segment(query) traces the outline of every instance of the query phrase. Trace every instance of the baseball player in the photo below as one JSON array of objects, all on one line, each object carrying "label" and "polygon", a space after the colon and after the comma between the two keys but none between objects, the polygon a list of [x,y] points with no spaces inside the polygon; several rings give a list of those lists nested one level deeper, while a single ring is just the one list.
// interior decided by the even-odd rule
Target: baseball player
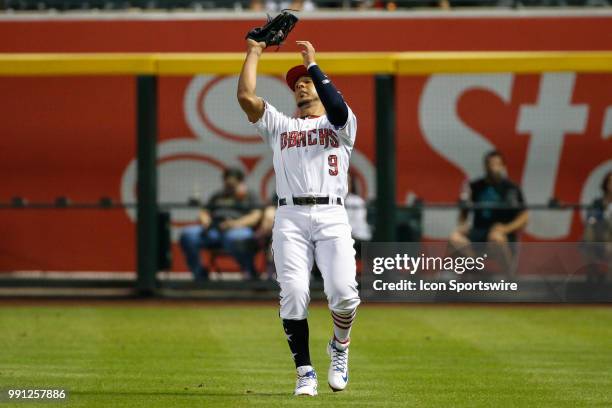
[{"label": "baseball player", "polygon": [[304,63],[289,70],[286,76],[287,84],[294,94],[300,117],[293,118],[279,112],[269,103],[256,95],[256,78],[258,61],[266,45],[249,39],[247,43],[247,54],[239,79],[237,95],[241,107],[257,131],[272,149],[279,208],[274,221],[272,246],[280,291],[280,316],[297,371],[295,395],[317,395],[317,376],[310,359],[308,339],[309,335],[307,317],[310,271],[315,261],[322,275],[333,324],[333,335],[327,346],[331,361],[328,373],[328,383],[334,392],[344,390],[348,381],[348,357],[351,327],[360,301],[357,288],[355,255],[349,222],[344,206],[344,198],[347,193],[347,176],[350,157],[356,138],[356,118],[340,94],[315,61],[315,50],[308,41],[298,41]]}]

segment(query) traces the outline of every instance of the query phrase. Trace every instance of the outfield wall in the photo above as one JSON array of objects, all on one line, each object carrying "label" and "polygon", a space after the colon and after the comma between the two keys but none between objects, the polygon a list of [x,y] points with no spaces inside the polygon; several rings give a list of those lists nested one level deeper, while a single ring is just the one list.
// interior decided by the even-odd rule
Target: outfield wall
[{"label": "outfield wall", "polygon": [[[552,196],[566,202],[590,202],[604,173],[612,167],[612,77],[608,74],[549,73],[541,75],[440,75],[400,77],[397,82],[398,205],[417,195],[427,202],[454,202],[465,178],[481,174],[481,154],[494,146],[506,154],[510,176],[522,185],[529,203],[543,204]],[[22,195],[32,201],[52,201],[58,196],[68,196],[76,201],[95,201],[104,195],[123,202],[135,201],[135,84],[132,77],[109,77],[32,78],[0,78],[0,130],[0,170],[5,176],[0,186],[0,202]],[[395,18],[307,17],[297,27],[291,37],[310,39],[320,51],[612,50],[612,15],[461,15],[457,18],[402,14]],[[273,188],[270,157],[266,146],[252,133],[234,101],[235,77],[200,76],[163,78],[160,82],[160,195],[162,201],[183,201],[190,196],[205,198],[214,190],[224,165],[241,166],[248,175],[248,184],[266,198]],[[100,19],[19,17],[0,19],[0,52],[201,52],[242,51],[244,31],[260,22],[254,18],[219,19],[207,18],[142,18]],[[134,270],[134,215],[130,210],[95,211],[0,211],[0,271],[23,269],[62,270]],[[363,192],[374,197],[374,109],[373,78],[365,76],[344,76],[333,78],[359,118],[359,135],[353,162]],[[579,239],[583,227],[579,212],[534,213],[524,239],[564,241]],[[451,210],[433,210],[425,212],[425,238],[441,239],[449,233],[457,213]],[[269,100],[289,114],[293,111],[291,95],[280,78],[260,78],[260,89]],[[175,230],[195,219],[194,210],[173,210]],[[175,270],[186,269],[176,247]],[[295,51],[296,47],[289,43],[282,51]]]}]

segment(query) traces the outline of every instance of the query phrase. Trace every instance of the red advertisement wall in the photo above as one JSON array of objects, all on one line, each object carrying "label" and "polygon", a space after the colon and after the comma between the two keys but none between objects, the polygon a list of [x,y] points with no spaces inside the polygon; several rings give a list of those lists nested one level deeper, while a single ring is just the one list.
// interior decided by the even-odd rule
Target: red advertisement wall
[{"label": "red advertisement wall", "polygon": [[[397,113],[398,204],[417,196],[428,202],[455,202],[462,182],[481,173],[481,153],[493,147],[505,153],[510,178],[523,186],[528,202],[542,204],[552,197],[569,202],[589,202],[596,194],[602,175],[612,167],[612,75],[597,74],[549,73],[542,75],[441,75],[398,78],[397,85]],[[0,201],[4,202],[21,195],[32,201],[51,201],[62,194],[76,201],[94,201],[105,195],[122,202],[134,201],[135,137],[134,79],[127,77],[74,77],[66,78],[0,78]],[[181,201],[193,194],[204,198],[217,188],[222,167],[233,164],[246,170],[249,186],[267,197],[273,187],[270,154],[245,123],[234,100],[235,77],[196,76],[164,78],[160,81],[160,138],[159,151],[160,193],[162,201]],[[473,18],[305,19],[297,27],[291,38],[308,39],[321,51],[504,50],[612,50],[612,17],[496,17]],[[134,269],[134,214],[128,210],[38,210],[34,211],[2,210],[0,214],[0,271],[30,269],[53,270],[97,270],[128,271]],[[7,21],[0,21],[0,52],[169,52],[242,51],[244,32],[259,22],[254,20],[136,20],[106,21],[91,20]],[[374,98],[372,77],[355,76],[333,78],[359,119],[359,135],[352,163],[365,194],[374,197]],[[579,239],[583,225],[580,212],[535,212],[523,239],[539,241],[563,241]],[[425,212],[425,234],[428,239],[443,239],[452,227],[456,212],[439,210]],[[291,113],[291,96],[280,78],[262,77],[259,86],[272,103]],[[192,210],[173,211],[175,239],[181,227],[196,218]],[[178,248],[174,248],[175,270],[185,270]],[[291,43],[283,51],[298,51]]]}]

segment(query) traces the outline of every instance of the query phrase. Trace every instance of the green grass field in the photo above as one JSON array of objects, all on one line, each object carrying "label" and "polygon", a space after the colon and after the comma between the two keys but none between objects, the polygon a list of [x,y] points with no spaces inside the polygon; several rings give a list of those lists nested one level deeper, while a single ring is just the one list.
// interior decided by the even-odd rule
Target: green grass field
[{"label": "green grass field", "polygon": [[[275,307],[269,304],[224,306],[204,304],[136,305],[74,305],[27,306],[0,305],[0,387],[64,387],[71,392],[68,402],[41,406],[122,407],[297,406],[322,406],[339,407],[362,406],[457,407],[612,407],[612,307],[396,306],[363,306],[358,314],[351,349],[351,380],[347,391],[333,394],[326,386],[327,359],[325,345],[331,330],[329,314],[324,306],[312,306],[310,320],[312,357],[320,379],[319,397],[294,399],[291,395],[294,383],[294,371]],[[21,407],[41,405],[32,402],[13,404]],[[1,408],[12,404],[0,403]]]}]

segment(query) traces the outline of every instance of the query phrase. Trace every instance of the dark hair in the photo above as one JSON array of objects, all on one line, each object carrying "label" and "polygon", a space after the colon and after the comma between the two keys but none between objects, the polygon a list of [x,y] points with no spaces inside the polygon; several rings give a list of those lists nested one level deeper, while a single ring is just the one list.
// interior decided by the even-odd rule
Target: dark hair
[{"label": "dark hair", "polygon": [[488,166],[489,160],[494,157],[498,157],[502,159],[503,162],[505,162],[503,155],[497,150],[491,150],[484,155],[483,159],[483,163],[486,169]]},{"label": "dark hair", "polygon": [[226,168],[223,174],[223,180],[225,180],[230,177],[235,177],[238,181],[242,182],[244,179],[244,173],[238,168],[232,167]]},{"label": "dark hair", "polygon": [[609,193],[608,186],[609,180],[611,176],[612,178],[612,171],[608,171],[604,177],[601,184],[601,188],[604,194],[605,195]]}]

